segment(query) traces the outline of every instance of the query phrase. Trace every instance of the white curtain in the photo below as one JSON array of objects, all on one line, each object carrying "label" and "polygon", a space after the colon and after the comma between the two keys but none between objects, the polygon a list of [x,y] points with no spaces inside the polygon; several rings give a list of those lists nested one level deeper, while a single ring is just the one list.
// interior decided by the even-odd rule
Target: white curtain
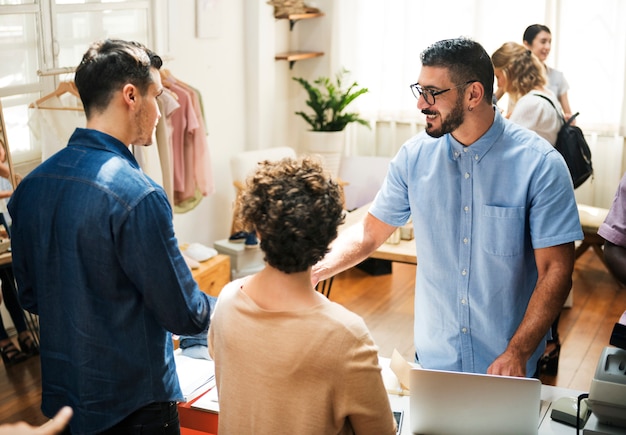
[{"label": "white curtain", "polygon": [[333,0],[332,14],[334,21],[331,66],[335,72],[343,66],[352,72],[350,77],[371,91],[354,102],[355,108],[372,121],[372,130],[359,126],[350,126],[348,132],[348,155],[392,156],[403,142],[422,128],[423,120],[408,86],[416,82],[421,68],[420,53],[429,45],[438,40],[466,35],[481,43],[490,55],[506,41],[522,42],[523,32],[529,24],[546,24],[552,31],[552,48],[546,64],[563,71],[570,86],[568,96],[572,110],[580,112],[577,123],[584,131],[592,148],[595,176],[575,191],[579,202],[600,207],[609,207],[622,175],[626,170],[626,88],[625,84],[626,40],[626,0],[527,0],[515,3],[498,0],[440,0],[434,3],[418,0]]},{"label": "white curtain", "polygon": [[626,90],[624,84],[626,41],[626,1],[615,0],[526,0],[515,5],[499,0],[440,0],[436,2],[425,2],[417,0],[333,0],[334,34],[331,64],[334,70],[344,67],[351,71],[351,78],[371,91],[354,102],[362,113],[372,119],[404,119],[418,116],[415,100],[409,89],[410,84],[416,82],[420,69],[419,54],[431,43],[441,39],[463,36],[468,36],[480,42],[490,54],[506,41],[522,42],[522,35],[528,25],[538,23],[547,25],[552,29],[553,45],[547,64],[563,71],[570,85],[569,98],[572,109],[581,112],[577,122],[587,132],[618,134],[621,125],[623,134],[626,129]]}]

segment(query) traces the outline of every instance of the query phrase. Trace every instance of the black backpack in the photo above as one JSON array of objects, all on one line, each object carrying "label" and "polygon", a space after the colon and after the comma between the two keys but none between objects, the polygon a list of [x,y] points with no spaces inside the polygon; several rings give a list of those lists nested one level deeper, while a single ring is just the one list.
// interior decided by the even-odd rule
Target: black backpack
[{"label": "black backpack", "polygon": [[553,106],[563,123],[558,133],[555,148],[563,157],[568,167],[573,183],[575,189],[586,181],[594,173],[591,158],[591,151],[580,128],[571,124],[579,114],[579,111],[573,115],[566,122],[563,116],[550,99],[542,95],[536,94],[538,96],[545,99]]}]

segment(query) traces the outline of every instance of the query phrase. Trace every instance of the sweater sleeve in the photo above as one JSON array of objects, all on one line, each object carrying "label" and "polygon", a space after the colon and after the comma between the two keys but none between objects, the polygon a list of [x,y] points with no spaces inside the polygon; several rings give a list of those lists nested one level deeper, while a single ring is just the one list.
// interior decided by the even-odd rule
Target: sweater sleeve
[{"label": "sweater sleeve", "polygon": [[353,336],[346,339],[346,355],[343,373],[342,389],[339,394],[338,405],[341,413],[345,412],[356,435],[367,434],[385,434],[394,435],[396,431],[396,425],[391,409],[388,396],[382,378],[377,349],[369,332],[363,323],[363,333],[359,336]]}]

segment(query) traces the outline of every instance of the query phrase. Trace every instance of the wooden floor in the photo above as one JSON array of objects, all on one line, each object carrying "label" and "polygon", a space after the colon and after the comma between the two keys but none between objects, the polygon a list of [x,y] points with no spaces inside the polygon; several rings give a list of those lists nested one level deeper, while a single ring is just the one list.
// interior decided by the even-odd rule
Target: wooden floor
[{"label": "wooden floor", "polygon": [[[584,391],[588,391],[602,349],[607,346],[613,326],[626,309],[626,289],[622,289],[609,274],[593,251],[589,250],[577,260],[573,280],[574,302],[572,307],[563,310],[559,329],[562,341],[560,364],[558,375],[554,377],[542,377],[542,383]],[[364,318],[380,350],[381,356],[389,357],[395,347],[408,361],[413,359],[412,329],[413,321],[413,293],[415,266],[393,263],[393,274],[373,276],[358,269],[353,269],[336,276],[329,299],[341,303]],[[12,367],[0,367],[0,423],[24,420],[32,424],[40,424],[46,420],[40,411],[40,368],[38,356]]]}]

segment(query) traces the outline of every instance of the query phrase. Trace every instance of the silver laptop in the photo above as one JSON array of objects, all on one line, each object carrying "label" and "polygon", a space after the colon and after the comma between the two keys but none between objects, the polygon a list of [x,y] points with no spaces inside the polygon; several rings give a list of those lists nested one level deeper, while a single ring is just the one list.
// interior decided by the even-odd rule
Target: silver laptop
[{"label": "silver laptop", "polygon": [[510,377],[423,369],[415,368],[410,371],[410,427],[413,434],[537,434],[540,421],[540,404],[541,382],[536,379]]}]

